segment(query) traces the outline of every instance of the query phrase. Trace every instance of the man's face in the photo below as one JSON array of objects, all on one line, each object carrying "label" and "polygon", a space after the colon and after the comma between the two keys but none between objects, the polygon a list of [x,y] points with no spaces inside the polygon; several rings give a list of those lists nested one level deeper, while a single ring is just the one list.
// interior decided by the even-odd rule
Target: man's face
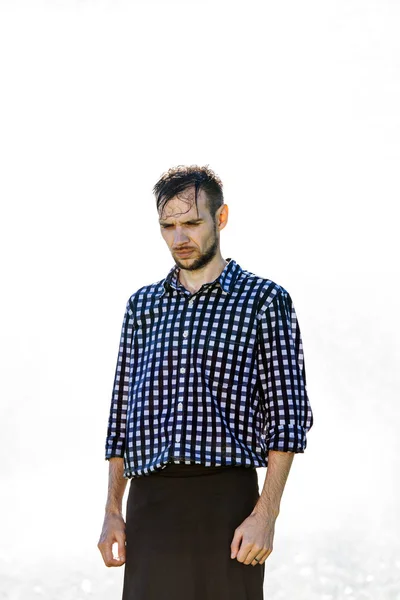
[{"label": "man's face", "polygon": [[[226,224],[217,225],[222,210],[227,216],[227,208],[225,204],[216,211],[216,223],[212,218],[206,204],[206,197],[203,190],[199,191],[197,196],[198,214],[194,201],[194,185],[167,202],[159,218],[161,233],[169,248],[176,264],[182,269],[195,270],[205,266],[213,259],[219,248],[219,230]],[[185,254],[179,252],[187,249]]]}]

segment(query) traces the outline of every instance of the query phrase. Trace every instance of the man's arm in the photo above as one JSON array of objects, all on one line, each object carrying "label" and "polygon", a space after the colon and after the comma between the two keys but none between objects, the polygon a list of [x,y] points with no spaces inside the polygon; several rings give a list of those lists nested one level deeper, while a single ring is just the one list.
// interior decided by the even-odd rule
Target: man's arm
[{"label": "man's arm", "polygon": [[286,290],[281,290],[274,298],[262,315],[259,323],[258,334],[258,368],[262,400],[265,410],[265,432],[268,451],[278,451],[300,453],[304,453],[307,445],[307,439],[306,435],[313,425],[313,414],[307,392],[306,377],[303,348],[299,324],[292,299]]},{"label": "man's arm", "polygon": [[[127,482],[127,479],[123,477],[124,467],[124,460],[120,457],[111,457],[109,460],[109,470],[108,495],[105,510],[105,514],[102,531],[99,539],[98,546],[106,566],[122,566],[125,562],[125,542],[126,538],[125,533],[125,523],[122,514],[122,502]],[[112,547],[116,541],[118,545],[118,558],[113,558]]]},{"label": "man's arm", "polygon": [[268,466],[263,488],[262,492],[251,514],[259,514],[265,522],[270,521],[275,521],[279,514],[280,510],[280,505],[281,499],[294,457],[294,452],[287,452],[270,450],[268,457]]},{"label": "man's arm", "polygon": [[262,565],[273,550],[273,543],[275,523],[279,513],[281,498],[295,453],[304,453],[307,443],[306,435],[313,424],[313,416],[307,392],[303,350],[299,325],[291,297],[283,288],[276,295],[261,316],[258,331],[258,368],[262,403],[264,408],[264,431],[268,453],[268,469],[262,492],[251,514],[236,528],[231,545],[231,557],[245,564]]},{"label": "man's arm", "polygon": [[124,459],[120,457],[113,457],[109,459],[108,495],[105,510],[106,514],[115,514],[122,515],[122,502],[127,483],[127,479],[123,477],[124,469]]},{"label": "man's arm", "polygon": [[133,333],[132,314],[130,306],[130,300],[128,300],[125,311],[121,331],[119,348],[114,380],[105,447],[105,457],[107,460],[113,457],[123,457],[125,452],[126,422],[129,403],[129,389],[132,337]]},{"label": "man's arm", "polygon": [[266,432],[268,452],[268,464],[267,473],[261,495],[254,509],[253,514],[257,513],[269,520],[276,519],[279,513],[282,494],[288,477],[295,453],[304,453],[307,443],[306,435],[313,425],[313,416],[307,392],[303,347],[297,315],[290,295],[285,290],[276,296],[262,316],[259,328],[259,344],[258,365],[266,412]]},{"label": "man's arm", "polygon": [[[122,502],[127,482],[124,476],[124,466],[126,423],[130,392],[129,388],[130,374],[131,349],[133,328],[132,319],[132,313],[129,299],[126,306],[121,331],[117,363],[115,373],[105,447],[105,459],[109,461],[108,495],[105,510],[105,514],[102,531],[99,539],[98,546],[106,566],[121,566],[125,561],[125,524],[122,513]],[[118,559],[113,559],[112,548],[114,542],[118,542]]]}]

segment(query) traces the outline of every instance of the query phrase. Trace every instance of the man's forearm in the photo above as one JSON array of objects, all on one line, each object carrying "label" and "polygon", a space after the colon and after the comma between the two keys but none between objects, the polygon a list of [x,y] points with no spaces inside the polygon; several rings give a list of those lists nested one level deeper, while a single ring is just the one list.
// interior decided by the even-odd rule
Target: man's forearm
[{"label": "man's forearm", "polygon": [[268,456],[268,463],[267,472],[262,492],[258,501],[253,510],[252,514],[256,513],[261,514],[267,520],[271,518],[276,519],[280,510],[280,502],[294,456],[294,452],[287,452],[270,450]]},{"label": "man's forearm", "polygon": [[124,467],[124,459],[121,457],[112,457],[109,461],[108,497],[105,509],[106,513],[113,513],[122,514],[122,501],[127,483],[127,479],[123,477]]}]

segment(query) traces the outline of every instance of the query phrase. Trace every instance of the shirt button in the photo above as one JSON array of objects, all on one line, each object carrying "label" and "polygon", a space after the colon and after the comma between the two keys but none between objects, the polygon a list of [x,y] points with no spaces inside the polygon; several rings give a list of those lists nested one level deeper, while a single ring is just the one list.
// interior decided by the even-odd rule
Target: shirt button
[{"label": "shirt button", "polygon": [[184,338],[188,337],[188,332],[186,331],[183,332],[183,337],[186,337]]},{"label": "shirt button", "polygon": [[183,406],[184,405],[180,402],[179,404],[178,402],[178,409],[181,410],[182,410]]},{"label": "shirt button", "polygon": [[190,308],[191,307],[193,306],[193,300],[190,300],[188,304]]},{"label": "shirt button", "polygon": [[181,373],[185,373],[186,370],[183,366],[180,370]]}]

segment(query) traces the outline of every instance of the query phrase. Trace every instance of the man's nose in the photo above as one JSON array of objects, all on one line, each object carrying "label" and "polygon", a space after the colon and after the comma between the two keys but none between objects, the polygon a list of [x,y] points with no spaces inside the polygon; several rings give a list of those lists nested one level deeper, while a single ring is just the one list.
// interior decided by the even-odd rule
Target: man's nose
[{"label": "man's nose", "polygon": [[183,231],[176,229],[174,239],[174,245],[177,246],[181,245],[188,241],[189,238],[188,237]]}]

